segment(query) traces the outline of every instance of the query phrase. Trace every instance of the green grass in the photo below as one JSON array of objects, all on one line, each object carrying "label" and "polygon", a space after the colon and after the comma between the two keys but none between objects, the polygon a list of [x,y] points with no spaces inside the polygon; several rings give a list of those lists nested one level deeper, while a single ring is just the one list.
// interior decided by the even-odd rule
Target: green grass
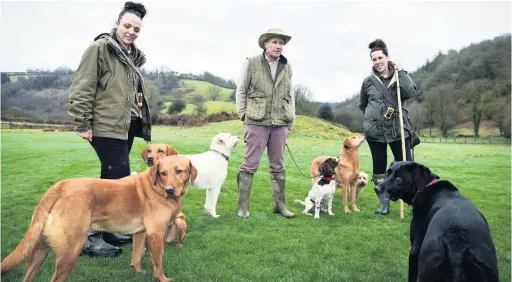
[{"label": "green grass", "polygon": [[[208,82],[195,80],[182,80],[183,86],[177,89],[178,90],[189,88],[195,88],[192,92],[185,94],[185,99],[189,102],[191,101],[192,97],[198,94],[207,100],[211,100],[211,98],[208,94],[208,88],[215,85]],[[221,101],[225,101],[229,100],[229,97],[234,90],[221,87],[220,97],[216,100]]]},{"label": "green grass", "polygon": [[[334,200],[333,217],[322,214],[320,220],[301,214],[302,207],[292,200],[305,198],[311,185],[310,179],[301,175],[286,152],[285,159],[287,170],[287,188],[286,197],[289,209],[297,214],[297,218],[288,220],[272,213],[273,204],[269,185],[268,164],[265,152],[255,178],[250,200],[251,217],[244,219],[236,217],[238,195],[236,184],[236,173],[246,151],[243,142],[233,151],[228,176],[220,195],[217,212],[222,216],[216,220],[203,213],[205,190],[190,189],[183,201],[183,210],[187,217],[188,228],[183,250],[166,244],[163,270],[177,281],[406,281],[409,249],[409,225],[411,218],[407,204],[404,221],[399,220],[398,203],[391,203],[391,214],[384,217],[372,214],[378,203],[371,184],[362,193],[357,203],[362,212],[347,214],[342,213],[341,196],[339,189]],[[67,177],[99,177],[99,162],[91,146],[71,132],[41,133],[3,130],[1,147],[2,159],[1,254],[4,259],[24,236],[33,211],[43,193],[54,183]],[[416,159],[428,166],[443,178],[452,181],[480,210],[488,221],[497,250],[500,270],[500,281],[511,281],[511,272],[510,145],[420,144],[415,151]],[[341,140],[350,132],[299,116],[288,143],[291,151],[301,170],[307,173],[311,160],[318,155],[338,155],[341,150]],[[132,245],[126,245],[121,257],[107,259],[89,258],[83,255],[67,281],[153,281],[151,261],[147,251],[143,261],[144,273],[137,274],[129,267]],[[182,153],[198,153],[208,150],[211,139],[217,132],[224,131],[243,136],[242,124],[238,121],[229,121],[196,128],[182,129],[167,127],[154,127],[153,142],[170,143]],[[139,153],[146,143],[136,138],[131,155],[132,170],[140,171],[145,169]],[[35,281],[49,281],[54,269],[54,256],[50,252]],[[366,142],[360,149],[361,170],[371,173],[371,157]],[[2,277],[3,281],[21,281],[27,267],[23,266]]]},{"label": "green grass", "polygon": [[9,76],[11,83],[16,83],[18,79],[19,78],[21,77],[28,78],[33,75],[11,75]]},{"label": "green grass", "polygon": [[[207,113],[210,114],[217,113],[223,111],[227,112],[228,113],[232,113],[236,112],[236,106],[234,102],[218,101],[206,101],[205,104],[207,108]],[[183,114],[193,114],[193,112],[196,107],[196,105],[192,104],[187,104],[186,108],[180,113]],[[159,112],[163,113],[167,113],[167,109],[171,104],[171,102],[166,102],[165,105],[164,109],[163,109]]]},{"label": "green grass", "polygon": [[[473,136],[474,134],[473,128],[454,128],[450,130],[448,130],[448,136],[450,137],[459,136]],[[500,136],[500,133],[498,128],[494,127],[487,127],[481,126],[479,130],[479,135],[480,137],[489,136]],[[437,137],[441,136],[441,133],[439,128],[432,128],[431,133],[432,137]],[[430,130],[429,128],[425,128],[420,130],[420,135],[422,135],[428,137],[430,136]]]}]

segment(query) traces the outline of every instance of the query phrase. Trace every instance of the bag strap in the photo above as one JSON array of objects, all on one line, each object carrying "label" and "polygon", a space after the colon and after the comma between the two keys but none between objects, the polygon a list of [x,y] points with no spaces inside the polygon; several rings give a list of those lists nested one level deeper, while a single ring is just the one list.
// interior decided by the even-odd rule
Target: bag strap
[{"label": "bag strap", "polygon": [[387,101],[389,103],[396,109],[398,108],[398,103],[396,97],[392,96],[387,87],[384,87],[384,86],[381,81],[380,81],[372,74],[370,77],[370,79],[379,91],[384,97]]}]

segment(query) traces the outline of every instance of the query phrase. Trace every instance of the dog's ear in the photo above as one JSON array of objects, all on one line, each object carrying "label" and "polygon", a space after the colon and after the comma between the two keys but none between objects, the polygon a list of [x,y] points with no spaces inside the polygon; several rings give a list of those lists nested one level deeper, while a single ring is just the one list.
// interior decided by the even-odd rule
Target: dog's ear
[{"label": "dog's ear", "polygon": [[147,163],[147,152],[149,148],[149,145],[145,147],[141,152],[141,156],[145,163],[146,161]]},{"label": "dog's ear", "polygon": [[179,155],[179,152],[172,147],[173,146],[167,145],[166,144],[167,150],[167,156],[178,155]]},{"label": "dog's ear", "polygon": [[154,186],[158,185],[157,184],[157,182],[159,175],[159,160],[157,163],[153,165],[150,169],[150,176]]},{"label": "dog's ear", "polygon": [[432,174],[431,170],[427,167],[421,164],[414,162],[412,162],[408,164],[407,165],[412,176],[415,184],[416,185],[417,193],[422,192],[433,177]]},{"label": "dog's ear", "polygon": [[190,176],[191,184],[193,185],[197,176],[197,170],[190,160],[189,161],[190,172]]},{"label": "dog's ear", "polygon": [[346,138],[343,143],[345,149],[347,149],[351,147],[350,140],[349,138]]}]

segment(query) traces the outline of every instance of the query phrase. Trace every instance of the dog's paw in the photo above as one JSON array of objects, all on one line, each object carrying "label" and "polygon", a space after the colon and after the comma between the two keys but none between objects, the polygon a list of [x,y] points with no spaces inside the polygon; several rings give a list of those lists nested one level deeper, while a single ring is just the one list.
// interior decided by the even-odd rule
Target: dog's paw
[{"label": "dog's paw", "polygon": [[315,215],[314,218],[315,219],[319,219],[321,217],[319,215]]},{"label": "dog's paw", "polygon": [[344,212],[347,213],[351,213],[351,212],[348,208],[344,208]]},{"label": "dog's paw", "polygon": [[141,273],[144,272],[140,264],[134,265],[133,264],[131,265],[137,273]]},{"label": "dog's paw", "polygon": [[353,207],[353,211],[356,212],[360,212],[360,211],[357,207]]},{"label": "dog's paw", "polygon": [[158,282],[171,282],[173,281],[172,278],[168,278],[164,276],[159,278],[155,277],[156,278],[160,281]]},{"label": "dog's paw", "polygon": [[204,211],[206,214],[214,218],[217,218],[221,216],[219,215],[217,215],[217,214],[210,211],[209,209],[205,208]]},{"label": "dog's paw", "polygon": [[327,214],[329,214],[329,216],[334,216],[335,214],[331,212]]}]

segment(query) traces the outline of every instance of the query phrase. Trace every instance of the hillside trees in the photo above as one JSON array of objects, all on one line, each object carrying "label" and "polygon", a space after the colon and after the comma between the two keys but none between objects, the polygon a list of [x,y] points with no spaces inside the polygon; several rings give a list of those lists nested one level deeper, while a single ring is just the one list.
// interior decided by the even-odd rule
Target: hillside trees
[{"label": "hillside trees", "polygon": [[[409,70],[412,78],[421,93],[419,97],[408,100],[406,104],[410,108],[409,116],[416,129],[429,128],[431,133],[433,128],[439,128],[443,136],[447,136],[450,129],[459,124],[469,122],[473,124],[473,135],[479,136],[481,120],[492,120],[499,129],[502,136],[507,136],[507,123],[510,123],[510,106],[506,106],[511,99],[511,35],[507,33],[485,41],[470,44],[460,50],[450,50],[446,53],[440,52],[431,59],[414,71]],[[344,102],[335,112],[340,113],[350,112],[359,97],[352,97]],[[350,127],[358,117],[354,115],[342,114],[339,122]]]},{"label": "hillside trees", "polygon": [[304,85],[299,84],[294,86],[294,94],[296,114],[299,115],[306,115],[310,116],[314,114],[312,106],[313,99],[313,95],[311,91],[308,87]]}]

